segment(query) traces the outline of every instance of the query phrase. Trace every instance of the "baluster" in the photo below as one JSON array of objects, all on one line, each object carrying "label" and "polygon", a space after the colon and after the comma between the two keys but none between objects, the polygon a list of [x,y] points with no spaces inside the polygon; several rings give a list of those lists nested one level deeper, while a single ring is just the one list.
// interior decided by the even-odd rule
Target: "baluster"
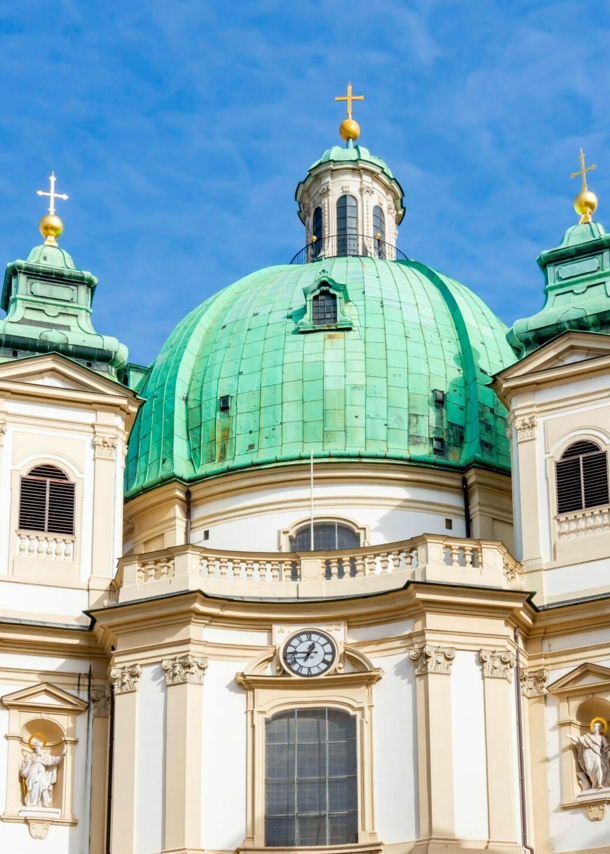
[{"label": "baluster", "polygon": [[367,554],[365,557],[365,572],[366,576],[376,574],[376,568],[377,570],[376,561],[376,554]]},{"label": "baluster", "polygon": [[465,545],[463,550],[464,552],[464,559],[466,567],[472,567],[473,563],[473,550],[471,545]]},{"label": "baluster", "polygon": [[387,574],[389,565],[388,552],[381,552],[380,558],[381,574]]},{"label": "baluster", "polygon": [[401,561],[401,554],[400,550],[396,550],[391,553],[390,558],[390,570],[392,573],[400,571]]},{"label": "baluster", "polygon": [[[329,561],[330,567],[330,576],[331,580],[334,579],[338,579],[339,565],[339,559],[336,557],[331,557]],[[346,563],[343,563],[344,568]]]},{"label": "baluster", "polygon": [[39,539],[36,535],[36,537],[32,538],[32,557],[36,558],[38,557],[39,545]]},{"label": "baluster", "polygon": [[251,558],[247,558],[245,562],[246,564],[246,580],[252,580],[253,576],[254,566],[254,562]]},{"label": "baluster", "polygon": [[145,577],[143,567],[139,564],[138,563],[136,573],[137,579],[137,583],[142,583],[145,581]]},{"label": "baluster", "polygon": [[365,562],[362,555],[358,552],[355,557],[356,577],[360,577],[364,576],[365,572]]},{"label": "baluster", "polygon": [[56,559],[62,561],[66,560],[66,554],[68,543],[64,538],[56,540]]},{"label": "baluster", "polygon": [[271,560],[270,564],[271,570],[271,580],[277,582],[279,579],[279,561],[275,560]]},{"label": "baluster", "polygon": [[460,549],[458,545],[452,542],[449,549],[451,562],[451,567],[459,567],[459,557]]},{"label": "baluster", "polygon": [[228,562],[229,562],[227,557],[219,557],[220,574],[220,578],[223,579],[227,578],[228,566]]}]

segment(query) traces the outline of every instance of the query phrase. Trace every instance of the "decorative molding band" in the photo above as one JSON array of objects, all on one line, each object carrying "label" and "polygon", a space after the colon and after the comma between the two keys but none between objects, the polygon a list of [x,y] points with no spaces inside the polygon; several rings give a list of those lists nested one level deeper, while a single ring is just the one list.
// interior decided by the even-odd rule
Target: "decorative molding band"
[{"label": "decorative molding band", "polygon": [[517,441],[520,442],[532,439],[534,439],[536,435],[536,429],[538,422],[535,415],[515,420],[515,426],[517,434]]},{"label": "decorative molding band", "polygon": [[91,694],[92,700],[93,712],[95,717],[106,717],[110,715],[111,697],[111,690],[110,685],[107,685],[102,688],[92,690]]},{"label": "decorative molding band", "polygon": [[512,683],[512,671],[516,662],[515,656],[511,651],[505,650],[491,650],[481,649],[479,652],[480,663],[483,669],[483,676],[490,678],[504,678]]},{"label": "decorative molding band", "polygon": [[452,662],[455,659],[456,653],[454,648],[444,648],[440,646],[435,647],[428,645],[418,649],[412,649],[409,654],[411,659],[415,665],[415,671],[417,675],[423,675],[429,673],[435,673],[450,674]]},{"label": "decorative molding band", "polygon": [[119,667],[111,669],[111,676],[113,688],[115,694],[121,694],[136,691],[138,686],[138,681],[141,675],[142,670],[139,664]]},{"label": "decorative molding band", "polygon": [[162,660],[162,667],[165,672],[166,685],[170,685],[186,683],[203,684],[205,671],[208,666],[208,660],[204,658],[197,658],[190,654]]},{"label": "decorative molding band", "polygon": [[532,698],[538,696],[542,696],[548,693],[546,687],[549,675],[548,671],[544,669],[534,671],[523,668],[520,678],[521,682],[521,690],[523,695],[527,698]]},{"label": "decorative molding band", "polygon": [[116,450],[118,446],[118,438],[114,436],[100,435],[95,435],[92,441],[94,449],[94,459],[102,459],[115,460]]}]

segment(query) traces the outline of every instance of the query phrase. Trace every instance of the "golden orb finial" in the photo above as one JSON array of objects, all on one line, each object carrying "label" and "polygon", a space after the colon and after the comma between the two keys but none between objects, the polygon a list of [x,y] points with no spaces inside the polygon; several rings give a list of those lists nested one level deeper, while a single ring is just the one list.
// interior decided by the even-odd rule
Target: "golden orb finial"
[{"label": "golden orb finial", "polygon": [[341,138],[349,143],[350,140],[354,141],[360,136],[360,128],[358,123],[352,118],[352,102],[355,100],[364,100],[364,96],[354,96],[352,93],[352,85],[350,81],[347,87],[347,96],[335,96],[336,101],[347,101],[347,118],[340,124],[340,134]]},{"label": "golden orb finial", "polygon": [[37,191],[37,195],[49,197],[50,202],[48,214],[42,217],[39,224],[39,228],[41,233],[45,239],[45,244],[50,245],[57,246],[57,238],[63,233],[63,222],[55,213],[55,200],[58,198],[65,200],[69,199],[66,194],[59,194],[55,192],[55,186],[56,178],[53,171],[50,177],[50,192]]},{"label": "golden orb finial", "polygon": [[592,222],[592,215],[598,207],[598,200],[596,195],[588,189],[586,178],[586,173],[596,168],[595,164],[585,168],[585,155],[581,147],[579,156],[582,169],[570,175],[571,179],[581,175],[582,180],[582,188],[575,198],[574,203],[574,209],[581,217],[578,223],[583,224]]}]

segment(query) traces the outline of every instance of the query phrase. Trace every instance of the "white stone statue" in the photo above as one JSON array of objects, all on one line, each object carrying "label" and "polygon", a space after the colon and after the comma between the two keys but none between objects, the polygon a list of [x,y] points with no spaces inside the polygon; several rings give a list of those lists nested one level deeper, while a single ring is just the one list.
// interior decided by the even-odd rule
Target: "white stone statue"
[{"label": "white stone statue", "polygon": [[579,765],[581,770],[577,775],[584,791],[610,787],[610,745],[604,734],[607,724],[602,719],[594,719],[591,723],[591,731],[582,736],[576,737],[568,734],[567,736],[574,744]]},{"label": "white stone statue", "polygon": [[43,750],[44,745],[42,741],[32,738],[30,744],[32,752],[25,755],[20,768],[20,775],[25,781],[25,792],[24,803],[26,807],[47,808],[51,807],[53,787],[57,779],[57,766],[61,763],[67,752],[66,747],[60,756],[54,756]]}]

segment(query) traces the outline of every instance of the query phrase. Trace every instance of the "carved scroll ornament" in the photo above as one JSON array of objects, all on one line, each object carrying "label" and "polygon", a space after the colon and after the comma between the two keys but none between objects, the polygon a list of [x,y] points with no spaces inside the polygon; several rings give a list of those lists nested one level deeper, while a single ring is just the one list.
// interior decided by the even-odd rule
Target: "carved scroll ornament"
[{"label": "carved scroll ornament", "polygon": [[412,649],[409,654],[412,661],[414,662],[416,675],[422,675],[428,673],[437,673],[450,674],[451,670],[451,666],[456,654],[454,648],[444,648],[440,646],[435,646],[427,645],[418,649]]},{"label": "carved scroll ornament", "polygon": [[137,690],[138,682],[142,672],[140,664],[134,664],[111,669],[111,675],[112,683],[115,694],[120,694],[132,692]]},{"label": "carved scroll ornament", "polygon": [[205,671],[208,665],[207,659],[202,658],[198,658],[190,654],[162,660],[162,667],[165,672],[166,685],[186,683],[203,684],[204,676]]},{"label": "carved scroll ornament", "polygon": [[491,650],[481,649],[479,652],[480,663],[483,669],[483,676],[489,678],[504,678],[511,682],[512,680],[512,672],[516,662],[515,655],[511,652],[507,650]]}]

